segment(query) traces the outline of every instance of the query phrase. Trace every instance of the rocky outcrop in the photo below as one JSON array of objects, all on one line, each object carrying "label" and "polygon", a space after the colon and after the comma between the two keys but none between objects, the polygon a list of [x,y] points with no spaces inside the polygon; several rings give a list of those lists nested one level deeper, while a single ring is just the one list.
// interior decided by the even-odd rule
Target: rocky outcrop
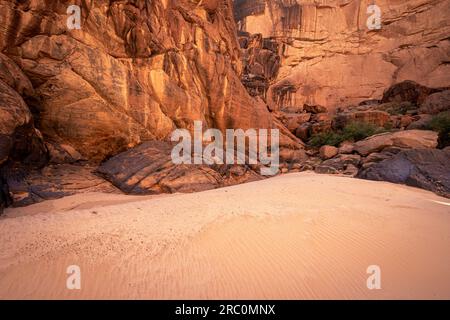
[{"label": "rocky outcrop", "polygon": [[[337,107],[355,104],[368,99],[382,99],[384,90],[394,84],[407,80],[412,80],[424,86],[436,88],[450,86],[450,25],[449,21],[450,9],[448,0],[424,0],[402,1],[381,0],[376,2],[353,0],[338,1],[332,0],[317,1],[253,0],[235,0],[235,14],[240,30],[252,34],[259,34],[278,43],[281,67],[276,78],[272,82],[267,92],[267,101],[272,109],[280,109],[288,106],[301,108],[304,103],[324,105],[331,110]],[[381,9],[381,29],[369,30],[367,23],[371,15],[367,13],[368,5],[376,4]]]},{"label": "rocky outcrop", "polygon": [[[251,98],[247,93],[239,78],[242,69],[239,45],[230,1],[141,1],[100,2],[81,1],[81,30],[68,30],[66,25],[68,2],[64,1],[6,1],[0,2],[0,50],[17,64],[33,85],[21,95],[35,114],[35,124],[45,138],[55,143],[69,145],[88,160],[100,161],[147,140],[167,138],[175,128],[192,128],[194,120],[201,120],[209,127],[222,129],[231,128],[269,128],[273,126],[270,115],[264,103]],[[22,110],[16,121],[16,127],[29,121],[30,115],[17,95],[9,99]]]},{"label": "rocky outcrop", "polygon": [[262,179],[263,178],[250,167],[237,165],[216,165],[212,166],[202,165],[186,165],[188,164],[175,165],[171,158],[172,144],[160,141],[151,141],[143,144],[118,155],[110,159],[104,163],[98,168],[98,172],[108,180],[124,192],[128,194],[151,194],[185,192],[197,192],[229,185]]},{"label": "rocky outcrop", "polygon": [[20,160],[23,164],[31,164],[29,163],[42,164],[46,162],[46,149],[44,145],[41,133],[34,127],[33,115],[21,95],[27,96],[33,93],[33,88],[27,77],[23,74],[19,67],[10,59],[4,55],[0,53],[0,166],[10,159]]},{"label": "rocky outcrop", "polygon": [[359,177],[365,179],[380,181],[387,181],[395,183],[400,183],[432,191],[440,195],[450,198],[450,150],[405,150],[390,158],[372,166],[366,170],[360,172]]},{"label": "rocky outcrop", "polygon": [[13,167],[3,168],[1,174],[4,178],[9,190],[7,190],[10,198],[8,205],[19,206],[24,206],[29,205],[47,200],[56,199],[79,193],[97,192],[114,193],[119,193],[120,191],[103,179],[95,174],[95,166],[84,164],[63,164],[61,165],[51,165],[41,169],[32,169],[20,167]]},{"label": "rocky outcrop", "polygon": [[432,94],[426,98],[420,109],[421,114],[422,113],[429,114],[437,114],[441,112],[448,111],[450,110],[450,90],[445,90],[445,91]]},{"label": "rocky outcrop", "polygon": [[260,34],[252,35],[241,33],[239,36],[239,40],[243,54],[243,70],[241,79],[243,84],[247,89],[250,95],[261,97],[265,102],[266,100],[267,91],[271,83],[277,76],[280,66],[280,58],[278,54],[278,45],[276,42],[269,39],[264,39]]},{"label": "rocky outcrop", "polygon": [[412,149],[435,149],[438,145],[438,135],[435,131],[417,130],[407,130],[405,131],[400,131],[392,133],[385,133],[372,136],[364,140],[357,142],[354,147],[354,150],[361,155],[366,156],[372,153],[381,151],[388,147],[394,147]]}]

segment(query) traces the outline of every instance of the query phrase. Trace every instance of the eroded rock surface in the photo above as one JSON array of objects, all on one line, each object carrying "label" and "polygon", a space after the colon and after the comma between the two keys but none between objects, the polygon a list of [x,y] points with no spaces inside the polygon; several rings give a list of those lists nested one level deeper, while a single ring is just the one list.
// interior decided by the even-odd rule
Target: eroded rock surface
[{"label": "eroded rock surface", "polygon": [[[324,105],[330,109],[344,105],[355,104],[368,99],[381,99],[386,88],[406,80],[411,80],[432,88],[450,86],[450,36],[450,4],[448,0],[424,0],[402,1],[382,0],[378,1],[342,0],[307,1],[263,0],[235,0],[235,16],[241,31],[251,34],[259,34],[278,43],[280,62],[280,70],[267,91],[267,100],[272,109],[278,109],[288,106],[300,107],[305,103]],[[367,7],[375,3],[381,10],[381,30],[369,30],[367,22],[371,14],[367,14]]]},{"label": "eroded rock surface", "polygon": [[9,188],[8,193],[12,206],[24,206],[48,200],[60,198],[78,193],[98,192],[113,193],[119,193],[120,191],[108,182],[94,173],[96,167],[84,164],[65,164],[61,165],[51,165],[41,169],[33,169],[21,167],[7,167],[3,168],[1,174],[4,178]]},{"label": "eroded rock surface", "polygon": [[197,192],[229,185],[262,179],[260,175],[249,167],[236,165],[216,165],[212,166],[204,165],[189,165],[187,164],[175,165],[171,158],[172,144],[160,141],[149,141],[116,156],[103,163],[98,169],[99,173],[127,194],[151,194],[185,192]]},{"label": "eroded rock surface", "polygon": [[[103,1],[77,1],[81,5],[82,21],[80,30],[68,30],[66,25],[68,1],[0,1],[0,50],[16,63],[31,82],[33,91],[24,92],[23,96],[33,111],[37,128],[54,142],[71,146],[84,157],[98,161],[121,152],[146,140],[167,138],[175,128],[192,128],[194,120],[202,120],[206,126],[220,129],[233,128],[269,128],[273,126],[270,115],[264,103],[251,98],[240,81],[241,63],[240,52],[230,1]],[[14,103],[24,110],[15,122],[26,123],[30,116],[16,95]],[[4,81],[13,79],[7,75],[0,78]]]},{"label": "eroded rock surface", "polygon": [[432,191],[445,197],[450,198],[450,150],[405,150],[390,158],[374,165],[360,173],[358,177],[366,179],[380,181],[387,181],[395,183],[400,183]]},{"label": "eroded rock surface", "polygon": [[438,135],[435,131],[419,130],[408,130],[404,131],[400,131],[392,133],[385,133],[372,136],[355,144],[354,150],[361,155],[366,156],[372,153],[381,151],[386,148],[394,146],[395,147],[411,149],[435,149],[438,145]]}]

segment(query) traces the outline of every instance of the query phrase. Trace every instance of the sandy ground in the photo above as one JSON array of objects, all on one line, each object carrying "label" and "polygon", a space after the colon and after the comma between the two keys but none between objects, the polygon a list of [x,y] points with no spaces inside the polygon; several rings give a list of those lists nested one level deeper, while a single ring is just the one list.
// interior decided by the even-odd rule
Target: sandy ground
[{"label": "sandy ground", "polygon": [[[398,185],[299,172],[266,180],[202,193],[147,198],[99,194],[79,195],[20,209],[10,209],[0,220],[0,298],[52,299],[56,298],[73,299],[105,298],[152,299],[356,299],[401,298],[450,299],[450,201],[425,191]],[[67,268],[71,265],[79,265],[81,272],[81,290],[70,290],[66,288]],[[367,269],[371,264],[381,267],[381,290],[369,290],[366,285]]]}]

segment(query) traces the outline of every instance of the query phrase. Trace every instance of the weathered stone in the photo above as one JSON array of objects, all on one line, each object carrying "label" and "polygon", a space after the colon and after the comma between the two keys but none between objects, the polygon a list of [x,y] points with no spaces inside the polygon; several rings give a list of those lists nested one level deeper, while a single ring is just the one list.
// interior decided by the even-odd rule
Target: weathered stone
[{"label": "weathered stone", "polygon": [[351,165],[357,167],[359,166],[361,159],[362,158],[358,155],[347,155],[343,154],[328,160],[322,162],[319,166],[322,166],[315,172],[322,173],[325,169],[325,171],[329,170],[326,168],[333,168],[335,171],[335,173],[344,172],[349,165]]},{"label": "weathered stone", "polygon": [[407,128],[409,130],[413,130],[415,129],[420,130],[424,130],[428,128],[429,126],[429,124],[433,117],[432,115],[424,114],[420,114],[414,118],[415,121],[410,124]]},{"label": "weathered stone", "polygon": [[307,113],[285,113],[283,112],[281,116],[281,120],[288,130],[294,133],[295,133],[297,128],[311,119],[311,114]]},{"label": "weathered stone", "polygon": [[[151,194],[185,192],[196,192],[244,182],[262,179],[262,177],[255,172],[249,167],[245,167],[245,170],[235,171],[234,166],[220,165],[211,166],[203,165],[189,165],[187,164],[175,165],[171,158],[172,144],[160,141],[149,141],[109,159],[98,168],[98,172],[108,180],[124,192],[128,194]],[[239,173],[239,177],[234,175]]]},{"label": "weathered stone", "polygon": [[[168,138],[175,128],[192,129],[194,120],[202,120],[206,126],[223,130],[230,128],[274,128],[271,116],[264,102],[250,97],[240,80],[242,68],[240,49],[232,16],[231,0],[217,1],[156,1],[93,2],[82,8],[82,30],[67,30],[67,1],[53,1],[51,11],[44,2],[34,1],[4,1],[0,3],[0,18],[3,26],[0,30],[0,50],[13,59],[31,81],[33,87],[29,87],[25,80],[15,81],[12,73],[0,72],[0,80],[16,86],[34,102],[35,124],[42,133],[56,143],[70,145],[84,157],[94,161],[100,161],[147,140]],[[29,117],[19,122],[27,122]]]},{"label": "weathered stone", "polygon": [[295,133],[296,137],[297,137],[303,141],[307,141],[309,139],[310,135],[310,131],[311,123],[304,123],[297,128]]},{"label": "weathered stone", "polygon": [[49,158],[50,156],[49,162],[52,164],[56,164],[73,163],[81,160],[85,160],[78,151],[69,145],[54,143],[50,142],[46,142],[46,146],[49,153]]},{"label": "weathered stone", "polygon": [[392,146],[403,148],[413,148],[417,149],[436,148],[438,144],[438,134],[432,131],[418,130],[408,130],[404,131],[400,131],[392,133],[385,133],[372,136],[364,140],[355,143],[355,151],[364,156],[370,155],[370,153],[382,151],[384,148]]},{"label": "weathered stone", "polygon": [[389,158],[393,155],[388,153],[383,152],[383,153],[374,152],[367,156],[363,161],[363,163],[375,163],[380,162]]},{"label": "weathered stone", "polygon": [[328,121],[324,121],[313,123],[311,125],[309,129],[309,135],[312,136],[321,133],[328,132],[332,130],[332,121],[330,120]]},{"label": "weathered stone", "polygon": [[354,166],[356,165],[348,164],[345,169],[343,173],[346,175],[353,177],[357,176],[357,175],[359,171],[358,167]]},{"label": "weathered stone", "polygon": [[305,104],[325,106],[331,110],[342,105],[358,104],[363,101],[381,99],[386,88],[406,80],[412,80],[424,86],[436,88],[450,86],[449,51],[450,47],[448,22],[449,8],[447,0],[425,1],[421,0],[376,2],[382,13],[382,28],[378,30],[370,30],[367,26],[367,2],[354,0],[337,1],[333,0],[311,1],[298,1],[276,0],[268,1],[240,0],[235,2],[235,15],[240,30],[252,34],[262,34],[263,38],[277,39],[281,52],[280,71],[267,92],[267,101],[271,109],[276,110],[286,106],[299,106]]},{"label": "weathered stone", "polygon": [[19,93],[28,94],[32,92],[32,88],[26,78],[17,66],[13,62],[0,54],[0,166],[8,160],[19,160],[27,164],[34,161],[39,165],[46,161],[46,150],[43,142],[41,133],[35,129],[32,119],[32,115],[28,107]]},{"label": "weathered stone", "polygon": [[307,156],[305,150],[296,150],[284,148],[283,147],[280,151],[280,161],[284,161],[292,163],[296,162],[300,162],[306,160]]},{"label": "weathered stone", "polygon": [[432,191],[440,195],[450,198],[450,151],[446,150],[409,150],[403,151],[393,157],[371,166],[367,169],[362,171],[359,175],[360,178],[379,181],[387,181],[395,183],[401,183],[421,188]]},{"label": "weathered stone", "polygon": [[7,182],[12,199],[12,206],[24,206],[29,205],[47,200],[56,199],[79,193],[98,192],[116,193],[121,192],[108,182],[94,174],[95,167],[88,165],[75,165],[65,164],[63,165],[53,165],[40,169],[31,169],[24,167],[7,167],[2,169],[2,174]]},{"label": "weathered stone", "polygon": [[321,158],[325,160],[335,157],[338,153],[338,149],[336,147],[332,146],[324,145],[326,146],[322,146],[319,151],[320,155]]},{"label": "weathered stone", "polygon": [[354,143],[349,141],[345,141],[341,143],[339,147],[339,153],[342,154],[349,154],[353,153],[354,149]]},{"label": "weathered stone", "polygon": [[337,114],[333,121],[333,127],[336,129],[343,129],[347,125],[351,123],[362,123],[369,124],[373,125],[377,127],[383,127],[390,121],[390,117],[388,113],[382,111],[374,110],[369,111],[344,112]]},{"label": "weathered stone", "polygon": [[428,114],[437,114],[444,111],[450,110],[450,89],[445,91],[432,94],[426,98],[424,102],[421,106],[420,108],[420,112]]},{"label": "weathered stone", "polygon": [[318,105],[312,105],[304,104],[303,109],[306,112],[314,114],[325,113],[328,111],[326,107]]},{"label": "weathered stone", "polygon": [[390,124],[391,128],[396,129],[404,129],[414,122],[414,118],[412,116],[406,115],[401,115],[399,116],[391,116],[390,119]]}]

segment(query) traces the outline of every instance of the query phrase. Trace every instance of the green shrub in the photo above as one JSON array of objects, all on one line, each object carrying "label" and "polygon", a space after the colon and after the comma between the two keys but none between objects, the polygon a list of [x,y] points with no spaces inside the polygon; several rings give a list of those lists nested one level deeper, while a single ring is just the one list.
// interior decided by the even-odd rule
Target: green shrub
[{"label": "green shrub", "polygon": [[322,132],[324,133],[319,133],[315,135],[310,138],[309,143],[311,146],[318,147],[325,145],[338,146],[343,140],[342,141],[342,136],[334,132]]},{"label": "green shrub", "polygon": [[374,125],[366,123],[358,122],[354,122],[349,124],[343,129],[342,135],[344,139],[344,140],[353,141],[355,142],[366,138],[375,134],[380,133],[384,131],[382,128],[379,128]]},{"label": "green shrub", "polygon": [[312,146],[319,147],[325,145],[337,146],[344,141],[351,141],[355,142],[366,138],[375,134],[381,133],[386,131],[386,129],[377,127],[371,124],[360,122],[353,122],[344,127],[344,129],[340,131],[335,131],[320,133],[315,135],[310,138],[309,143]]},{"label": "green shrub", "polygon": [[450,146],[450,111],[446,111],[441,113],[437,115],[430,121],[429,126],[430,129],[439,133],[439,147],[442,148],[449,146]]}]

